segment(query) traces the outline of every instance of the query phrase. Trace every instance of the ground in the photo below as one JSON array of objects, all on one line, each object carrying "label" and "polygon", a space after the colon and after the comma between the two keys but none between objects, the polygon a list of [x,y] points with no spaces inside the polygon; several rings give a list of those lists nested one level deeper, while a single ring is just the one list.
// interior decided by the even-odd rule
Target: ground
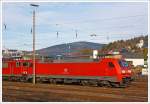
[{"label": "ground", "polygon": [[16,82],[4,81],[2,83],[2,101],[5,102],[62,102],[66,101],[65,102],[71,101],[74,102],[78,101],[78,102],[82,101],[83,102],[126,102],[147,102],[148,100],[148,86],[147,77],[142,77],[132,82],[130,86],[126,88],[115,88],[95,87],[90,86],[70,85],[66,85],[58,84],[60,85],[48,84],[43,84],[37,83],[39,84],[34,85],[31,83]]}]

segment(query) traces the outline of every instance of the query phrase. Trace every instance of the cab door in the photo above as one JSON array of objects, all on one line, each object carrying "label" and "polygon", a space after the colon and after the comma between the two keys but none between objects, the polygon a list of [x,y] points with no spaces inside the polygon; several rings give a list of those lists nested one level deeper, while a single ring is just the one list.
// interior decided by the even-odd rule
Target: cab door
[{"label": "cab door", "polygon": [[106,73],[108,76],[112,76],[115,75],[115,64],[111,61],[109,62],[107,62],[107,68]]},{"label": "cab door", "polygon": [[11,76],[14,76],[14,73],[15,69],[14,71],[15,67],[15,63],[13,61],[10,65],[10,70]]},{"label": "cab door", "polygon": [[29,70],[30,64],[28,61],[23,61],[22,64],[22,75],[27,75]]}]

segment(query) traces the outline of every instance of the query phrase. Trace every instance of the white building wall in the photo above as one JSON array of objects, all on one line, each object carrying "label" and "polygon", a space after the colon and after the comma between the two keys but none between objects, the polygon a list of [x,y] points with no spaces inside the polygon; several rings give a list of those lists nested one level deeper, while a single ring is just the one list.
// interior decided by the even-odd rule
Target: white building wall
[{"label": "white building wall", "polygon": [[148,68],[142,68],[142,75],[148,75]]},{"label": "white building wall", "polygon": [[93,59],[97,59],[98,54],[98,50],[93,50]]},{"label": "white building wall", "polygon": [[124,60],[128,61],[132,61],[134,66],[140,65],[144,65],[144,59],[129,59],[127,58]]}]

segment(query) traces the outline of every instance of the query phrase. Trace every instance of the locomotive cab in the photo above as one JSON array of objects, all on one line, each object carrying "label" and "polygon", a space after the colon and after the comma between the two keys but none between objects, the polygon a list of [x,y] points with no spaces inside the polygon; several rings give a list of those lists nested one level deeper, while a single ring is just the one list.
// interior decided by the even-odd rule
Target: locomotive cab
[{"label": "locomotive cab", "polygon": [[2,71],[3,75],[3,79],[8,79],[9,77],[9,80],[21,80],[23,78],[27,78],[25,77],[29,76],[30,73],[32,73],[32,61],[30,60],[12,60],[8,61],[3,61],[3,70]]}]

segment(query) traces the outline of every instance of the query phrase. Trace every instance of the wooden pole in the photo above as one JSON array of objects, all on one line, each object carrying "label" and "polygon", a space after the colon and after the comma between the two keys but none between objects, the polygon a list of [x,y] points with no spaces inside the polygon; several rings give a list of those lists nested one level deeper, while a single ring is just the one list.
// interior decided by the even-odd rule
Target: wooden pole
[{"label": "wooden pole", "polygon": [[33,84],[35,84],[36,80],[35,82],[36,78],[36,74],[35,63],[35,9],[33,12]]}]

